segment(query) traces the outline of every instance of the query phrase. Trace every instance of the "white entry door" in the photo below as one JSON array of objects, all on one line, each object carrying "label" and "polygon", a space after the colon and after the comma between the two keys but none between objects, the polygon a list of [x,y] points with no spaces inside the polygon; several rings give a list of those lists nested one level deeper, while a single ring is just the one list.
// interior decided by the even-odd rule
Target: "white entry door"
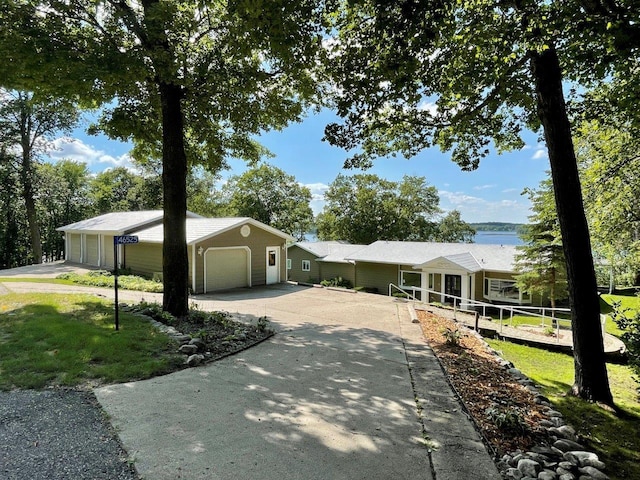
[{"label": "white entry door", "polygon": [[280,247],[267,247],[266,252],[266,284],[278,283],[280,279],[279,256]]}]

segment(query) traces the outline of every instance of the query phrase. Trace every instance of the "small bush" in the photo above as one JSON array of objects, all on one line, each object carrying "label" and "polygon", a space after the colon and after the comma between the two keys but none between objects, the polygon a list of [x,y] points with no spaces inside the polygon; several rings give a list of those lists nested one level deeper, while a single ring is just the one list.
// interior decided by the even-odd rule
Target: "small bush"
[{"label": "small bush", "polygon": [[320,284],[326,287],[336,287],[347,288],[349,289],[353,287],[352,283],[347,279],[343,279],[343,278],[339,276],[328,280],[322,280]]},{"label": "small bush", "polygon": [[447,327],[441,332],[445,338],[446,343],[453,346],[460,346],[461,340],[465,335],[458,329],[454,329]]},{"label": "small bush", "polygon": [[527,432],[528,426],[522,414],[518,409],[514,407],[503,409],[502,410],[496,406],[492,407],[489,407],[485,412],[486,417],[493,422],[500,430],[512,432],[519,434],[523,434]]}]

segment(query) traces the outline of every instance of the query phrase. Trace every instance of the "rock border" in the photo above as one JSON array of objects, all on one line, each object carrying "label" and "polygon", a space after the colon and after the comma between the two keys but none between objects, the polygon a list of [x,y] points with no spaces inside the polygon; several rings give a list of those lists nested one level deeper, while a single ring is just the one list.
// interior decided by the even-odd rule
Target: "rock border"
[{"label": "rock border", "polygon": [[[545,408],[543,414],[547,417],[538,423],[545,430],[550,442],[532,446],[527,452],[517,450],[496,458],[495,451],[469,412],[460,394],[449,381],[453,391],[487,447],[493,454],[496,465],[503,479],[512,480],[610,480],[603,471],[607,468],[605,464],[599,460],[597,454],[588,451],[581,443],[575,429],[564,421],[563,414],[553,409],[550,400],[540,393],[540,386],[527,377],[510,362],[500,356],[499,352],[492,348],[479,333],[454,319],[453,321],[468,334],[477,338],[494,357],[498,364],[512,376],[532,394],[535,402]],[[413,323],[419,322],[415,309],[412,304],[407,306]],[[439,365],[444,369],[438,358]]]},{"label": "rock border", "polygon": [[[121,305],[121,309],[146,320],[154,326],[159,331],[169,336],[169,338],[179,345],[177,352],[186,355],[184,364],[188,367],[194,367],[223,359],[241,352],[257,345],[274,336],[276,332],[271,330],[262,338],[252,342],[244,344],[240,347],[215,356],[206,349],[206,343],[198,337],[192,337],[191,335],[182,333],[175,328],[158,321],[147,315],[132,310],[133,307],[128,305]],[[235,321],[241,321],[231,314]]]}]

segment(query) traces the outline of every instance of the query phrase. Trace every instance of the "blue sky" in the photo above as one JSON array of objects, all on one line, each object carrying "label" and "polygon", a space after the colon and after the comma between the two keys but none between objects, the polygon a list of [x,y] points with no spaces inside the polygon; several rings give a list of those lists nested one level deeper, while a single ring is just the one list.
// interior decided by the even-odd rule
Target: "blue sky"
[{"label": "blue sky", "polygon": [[[549,165],[545,146],[540,144],[536,134],[529,134],[525,139],[527,146],[522,150],[501,155],[493,154],[482,161],[476,171],[464,172],[450,160],[450,156],[435,149],[428,150],[409,160],[403,158],[379,159],[369,171],[389,180],[399,181],[403,175],[417,175],[426,177],[427,182],[438,189],[440,196],[440,207],[446,211],[456,209],[460,211],[463,219],[468,222],[480,222],[495,221],[519,223],[526,223],[530,205],[527,198],[521,194],[524,188],[536,188],[541,180],[545,178]],[[280,132],[268,132],[259,139],[276,157],[266,160],[294,177],[298,182],[309,187],[314,197],[312,204],[315,214],[323,208],[322,194],[339,173],[347,174],[358,173],[358,170],[343,170],[343,163],[349,154],[322,141],[324,126],[335,118],[331,112],[326,111],[307,117],[303,122],[294,124]],[[110,140],[103,136],[87,136],[80,127],[68,139],[59,139],[54,142],[57,150],[50,154],[52,159],[68,158],[86,163],[93,173],[117,166],[129,166],[129,144]],[[223,179],[246,170],[246,163],[233,159],[230,163],[231,169],[222,173]]]}]

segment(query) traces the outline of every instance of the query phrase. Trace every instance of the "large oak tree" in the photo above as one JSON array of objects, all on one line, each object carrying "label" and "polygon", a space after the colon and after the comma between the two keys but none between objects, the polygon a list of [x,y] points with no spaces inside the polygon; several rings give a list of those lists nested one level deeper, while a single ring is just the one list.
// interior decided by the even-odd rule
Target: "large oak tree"
[{"label": "large oak tree", "polygon": [[289,121],[299,119],[308,101],[315,97],[318,77],[313,74],[321,44],[322,2],[311,0],[271,0],[267,2],[232,0],[225,2],[205,0],[11,0],[0,6],[0,53],[3,59],[0,69],[0,82],[11,87],[39,85],[61,95],[77,97],[88,103],[108,105],[99,127],[114,138],[134,139],[140,153],[161,156],[164,199],[164,242],[163,247],[164,309],[177,316],[185,315],[188,307],[188,268],[186,244],[186,177],[189,163],[205,162],[212,171],[220,170],[228,156],[257,160],[264,152],[251,138],[264,130],[284,127]]},{"label": "large oak tree", "polygon": [[524,146],[520,133],[526,129],[542,132],[549,154],[556,203],[566,260],[573,327],[575,370],[574,393],[588,399],[612,403],[605,363],[593,261],[563,85],[570,81],[585,88],[620,74],[634,80],[624,94],[626,100],[637,98],[637,73],[640,9],[636,0],[598,1],[477,0],[462,2],[451,0],[426,1],[412,0],[352,0],[335,22],[336,36],[331,42],[332,69],[336,83],[338,112],[345,122],[327,126],[326,137],[335,144],[348,149],[361,148],[347,163],[351,166],[367,166],[377,157],[399,152],[408,157],[435,145],[452,153],[452,159],[464,169],[475,169],[493,145],[499,152]]}]

